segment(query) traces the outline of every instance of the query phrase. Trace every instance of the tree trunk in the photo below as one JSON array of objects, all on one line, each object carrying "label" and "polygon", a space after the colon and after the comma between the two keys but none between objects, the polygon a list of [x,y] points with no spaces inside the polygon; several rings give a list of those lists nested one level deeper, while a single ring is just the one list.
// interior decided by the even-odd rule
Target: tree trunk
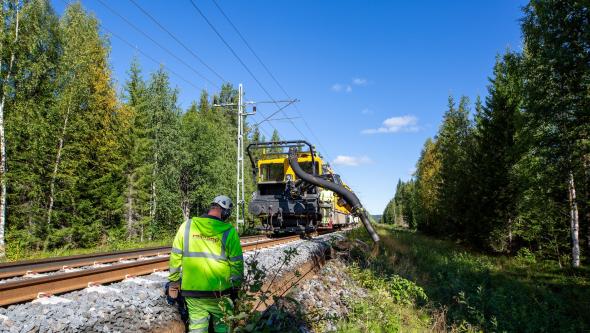
[{"label": "tree trunk", "polygon": [[579,230],[578,209],[576,199],[576,195],[574,179],[573,173],[571,170],[569,174],[568,189],[568,194],[570,206],[570,222],[572,242],[572,267],[580,267],[580,258],[579,235]]},{"label": "tree trunk", "polygon": [[508,220],[508,239],[507,252],[510,253],[512,252],[513,234],[512,231],[512,217],[509,217]]},{"label": "tree trunk", "polygon": [[590,154],[585,154],[583,158],[583,162],[585,178],[585,197],[586,203],[585,207],[586,211],[586,229],[587,227],[586,235],[586,246],[587,254],[590,254]]},{"label": "tree trunk", "polygon": [[[156,215],[157,203],[156,182],[157,171],[156,166],[157,168],[157,155],[156,153],[154,159],[155,157],[156,162],[153,171],[152,176],[153,178],[151,184],[151,190],[150,211],[150,223],[154,224]],[[144,232],[142,226],[142,237],[141,241],[143,242],[143,238]],[[148,238],[151,240],[151,233]]]},{"label": "tree trunk", "polygon": [[126,203],[127,209],[126,215],[127,225],[127,229],[128,239],[136,238],[137,234],[137,230],[135,228],[136,223],[135,219],[134,202],[133,198],[135,193],[134,194],[133,182],[134,178],[132,173],[129,173],[127,179],[128,177],[127,205]]},{"label": "tree trunk", "polygon": [[[15,53],[14,48],[11,54],[10,61],[4,82],[2,88],[2,96],[0,104],[0,258],[5,258],[6,254],[5,235],[6,222],[7,192],[7,183],[6,174],[7,170],[6,165],[6,143],[4,117],[4,109],[6,101],[5,85],[9,83],[10,80],[15,59]],[[19,26],[19,18],[18,5],[17,3],[15,17],[16,20],[15,25],[15,33],[14,44],[16,44],[18,40]],[[2,66],[0,61],[0,71]]]},{"label": "tree trunk", "polygon": [[180,201],[183,217],[183,221],[186,221],[190,216],[190,176],[187,170],[182,170],[181,173],[180,180],[181,202]]},{"label": "tree trunk", "polygon": [[71,95],[69,100],[60,137],[53,170],[50,185],[50,193],[48,209],[47,216],[47,228],[51,227],[51,221],[53,208],[54,204],[55,194],[55,185],[56,181],[62,154],[67,128],[71,106]]}]

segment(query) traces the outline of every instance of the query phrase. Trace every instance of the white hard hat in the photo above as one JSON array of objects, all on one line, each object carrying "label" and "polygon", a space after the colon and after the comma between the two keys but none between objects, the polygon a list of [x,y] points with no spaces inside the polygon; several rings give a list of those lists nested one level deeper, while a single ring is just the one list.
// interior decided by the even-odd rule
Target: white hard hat
[{"label": "white hard hat", "polygon": [[216,204],[223,208],[224,209],[231,209],[233,206],[233,204],[231,200],[228,196],[222,195],[217,195],[213,200],[212,204]]}]

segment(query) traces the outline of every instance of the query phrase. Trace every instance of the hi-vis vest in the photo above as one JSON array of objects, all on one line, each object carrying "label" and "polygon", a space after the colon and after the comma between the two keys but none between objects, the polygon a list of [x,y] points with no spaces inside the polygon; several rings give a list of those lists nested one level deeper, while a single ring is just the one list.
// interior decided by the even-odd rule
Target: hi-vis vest
[{"label": "hi-vis vest", "polygon": [[189,219],[180,226],[173,243],[169,264],[170,274],[169,281],[178,281],[182,276],[181,293],[186,296],[196,296],[204,294],[197,292],[226,291],[232,287],[237,287],[241,283],[244,268],[242,250],[236,230],[232,225],[211,216],[205,216]]}]

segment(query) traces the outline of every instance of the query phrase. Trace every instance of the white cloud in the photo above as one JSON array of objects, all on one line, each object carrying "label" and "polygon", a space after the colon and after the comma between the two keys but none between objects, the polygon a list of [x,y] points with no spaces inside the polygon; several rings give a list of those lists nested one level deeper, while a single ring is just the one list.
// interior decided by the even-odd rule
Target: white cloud
[{"label": "white cloud", "polygon": [[417,126],[418,120],[415,116],[409,115],[388,118],[382,122],[382,127],[371,129],[365,129],[360,133],[367,134],[389,133],[406,132],[415,132],[419,130],[419,127]]},{"label": "white cloud", "polygon": [[361,156],[359,157],[343,155],[339,155],[331,162],[335,165],[350,166],[358,166],[364,164],[368,164],[372,163],[372,161],[369,157],[365,156]]},{"label": "white cloud", "polygon": [[353,86],[367,86],[369,83],[368,79],[364,78],[360,78],[359,77],[355,78],[351,78],[353,79],[348,83],[335,83],[331,86],[331,90],[334,92],[344,92],[348,93],[352,92],[353,88]]},{"label": "white cloud", "polygon": [[340,84],[337,83],[332,85],[331,90],[335,92],[340,92],[342,90],[343,86]]},{"label": "white cloud", "polygon": [[368,80],[364,78],[353,78],[352,82],[354,85],[363,86],[367,85],[368,84]]},{"label": "white cloud", "polygon": [[350,85],[336,83],[331,86],[331,90],[335,92],[340,92],[345,91],[346,93],[350,93],[352,90],[352,86]]}]

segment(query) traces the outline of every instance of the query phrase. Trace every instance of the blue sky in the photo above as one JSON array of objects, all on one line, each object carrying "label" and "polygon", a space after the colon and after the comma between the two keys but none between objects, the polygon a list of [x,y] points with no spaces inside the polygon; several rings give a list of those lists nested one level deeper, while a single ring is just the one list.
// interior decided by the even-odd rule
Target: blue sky
[{"label": "blue sky", "polygon": [[[410,178],[424,141],[435,134],[446,106],[448,95],[484,96],[496,55],[507,49],[521,50],[519,21],[524,0],[457,1],[218,1],[219,5],[238,28],[291,97],[299,99],[298,108],[312,130],[312,135],[302,119],[292,119],[297,128],[329,158],[336,169],[356,192],[372,214],[380,214],[394,193],[397,180]],[[171,1],[135,0],[224,79],[235,84],[243,82],[247,100],[269,100],[266,95],[187,0]],[[125,82],[130,62],[137,54],[145,74],[152,72],[161,64],[180,76],[171,75],[171,81],[180,90],[179,103],[184,109],[199,96],[199,88],[213,90],[213,86],[107,9],[97,0],[82,0],[83,7],[94,13],[104,27],[130,42],[135,49],[116,38],[111,37],[111,63],[117,88]],[[128,0],[112,1],[104,0],[109,6],[216,85],[222,81],[156,25]],[[275,99],[286,98],[233,30],[211,0],[197,0],[198,6]],[[270,135],[274,125],[285,139],[300,139],[301,135],[288,120],[263,124],[263,131]],[[249,121],[258,121],[275,111],[271,104],[259,105],[260,114]],[[65,5],[62,0],[53,0],[56,11],[61,14]],[[291,106],[285,110],[288,117],[299,117],[298,111]],[[157,60],[157,64],[144,56],[142,52]]]}]

